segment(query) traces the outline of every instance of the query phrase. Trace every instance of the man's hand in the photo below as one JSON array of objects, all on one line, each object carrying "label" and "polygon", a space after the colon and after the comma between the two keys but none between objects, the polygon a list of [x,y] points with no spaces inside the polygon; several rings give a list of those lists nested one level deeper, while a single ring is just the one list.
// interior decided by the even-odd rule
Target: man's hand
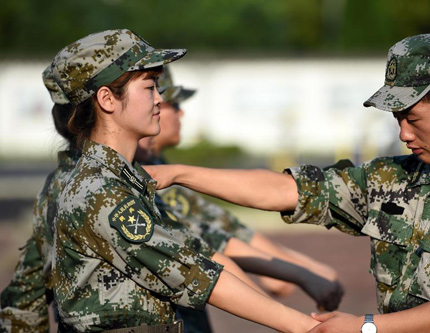
[{"label": "man's hand", "polygon": [[318,314],[312,313],[312,318],[322,323],[312,329],[307,333],[355,333],[360,332],[361,327],[365,321],[363,316],[360,317],[345,313],[336,311],[322,314]]},{"label": "man's hand", "polygon": [[142,165],[142,167],[153,179],[157,181],[157,190],[166,188],[174,184],[175,172],[175,166],[173,165]]}]

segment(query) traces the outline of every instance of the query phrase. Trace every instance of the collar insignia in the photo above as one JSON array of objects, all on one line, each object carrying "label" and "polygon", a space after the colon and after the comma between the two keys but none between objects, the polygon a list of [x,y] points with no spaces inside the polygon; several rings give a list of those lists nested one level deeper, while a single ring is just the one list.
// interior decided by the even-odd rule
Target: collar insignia
[{"label": "collar insignia", "polygon": [[144,183],[143,183],[135,176],[134,175],[128,167],[129,166],[125,165],[121,172],[121,177],[125,178],[129,184],[142,193],[145,191],[146,187]]}]

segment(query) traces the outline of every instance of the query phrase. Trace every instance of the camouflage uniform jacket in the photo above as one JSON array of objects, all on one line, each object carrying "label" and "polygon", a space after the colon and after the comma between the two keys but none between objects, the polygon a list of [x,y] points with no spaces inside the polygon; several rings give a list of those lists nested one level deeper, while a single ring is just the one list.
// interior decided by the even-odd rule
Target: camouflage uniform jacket
[{"label": "camouflage uniform jacket", "polygon": [[48,176],[42,189],[38,194],[34,203],[33,226],[33,233],[31,237],[23,248],[12,282],[1,293],[1,304],[0,317],[2,321],[1,330],[7,332],[49,332],[49,323],[47,306],[52,299],[51,269],[53,238],[53,221],[58,197],[65,185],[76,163],[78,156],[76,152],[68,151],[58,152],[59,167]]},{"label": "camouflage uniform jacket", "polygon": [[200,309],[204,307],[223,267],[195,252],[174,236],[171,226],[165,223],[154,203],[155,182],[135,163],[131,165],[119,154],[108,147],[86,140],[81,158],[60,197],[56,222],[54,273],[54,294],[61,319],[60,328],[69,331],[96,331],[149,324],[170,323],[174,321],[174,304]]},{"label": "camouflage uniform jacket", "polygon": [[329,227],[333,226],[345,232],[355,235],[368,235],[371,239],[371,270],[377,282],[377,296],[379,311],[385,313],[399,311],[414,307],[430,300],[430,198],[430,165],[423,164],[413,155],[375,159],[360,166],[339,170],[331,168],[325,171],[312,166],[287,169],[294,177],[298,186],[299,201],[295,211],[282,213],[284,220],[289,223],[295,222],[319,224]]},{"label": "camouflage uniform jacket", "polygon": [[[207,200],[200,194],[184,187],[178,186],[173,186],[166,189],[158,191],[162,199],[170,209],[168,211],[173,214],[182,219],[192,231],[199,235],[212,247],[218,252],[223,252],[229,238],[234,237],[239,239],[249,244],[256,232],[242,223],[233,215],[218,205]],[[163,157],[154,158],[150,164],[167,164]]]},{"label": "camouflage uniform jacket", "polygon": [[220,206],[207,200],[203,196],[196,192],[186,188],[178,186],[174,186],[165,190],[159,191],[162,199],[170,209],[171,213],[182,218],[191,230],[198,234],[218,252],[223,252],[229,238],[234,237],[243,241],[249,243],[256,232],[239,221],[236,217]]}]

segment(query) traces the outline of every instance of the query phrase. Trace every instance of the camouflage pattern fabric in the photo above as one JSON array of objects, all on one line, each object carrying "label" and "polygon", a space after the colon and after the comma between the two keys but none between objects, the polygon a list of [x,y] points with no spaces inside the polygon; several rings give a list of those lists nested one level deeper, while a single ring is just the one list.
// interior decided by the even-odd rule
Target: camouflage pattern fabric
[{"label": "camouflage pattern fabric", "polygon": [[384,87],[382,87],[363,104],[367,107],[372,106],[385,111],[389,111],[393,112],[402,111],[410,107],[419,101],[426,93],[430,91],[430,34],[421,34],[403,39],[390,48],[387,58]]},{"label": "camouflage pattern fabric", "polygon": [[[59,167],[49,175],[43,188],[37,196],[34,207],[33,235],[24,247],[12,282],[4,290],[1,295],[0,326],[0,332],[49,332],[49,322],[47,306],[52,298],[52,280],[51,275],[54,220],[58,198],[75,166],[79,156],[77,152],[64,151],[58,153]],[[211,257],[214,251],[210,246],[186,228],[185,223],[179,223],[170,219],[167,214],[162,211],[164,221],[172,226],[172,233],[195,251],[207,257]],[[193,317],[205,316],[204,312],[194,310]],[[185,321],[185,329],[190,324]],[[160,202],[161,208],[164,203]]]},{"label": "camouflage pattern fabric", "polygon": [[222,270],[222,266],[197,253],[175,237],[169,224],[165,223],[154,203],[155,181],[145,176],[138,163],[131,165],[118,153],[106,146],[86,140],[83,150],[83,154],[59,200],[56,229],[54,272],[54,294],[57,301],[63,330],[94,332],[117,328],[168,323],[174,322],[174,304],[199,309],[203,309]]},{"label": "camouflage pattern fabric", "polygon": [[189,189],[178,186],[174,186],[159,192],[164,202],[169,205],[177,216],[181,216],[190,224],[190,228],[193,229],[206,241],[216,249],[221,250],[223,249],[216,245],[222,237],[235,237],[249,244],[255,233],[256,232],[239,221],[236,217],[220,206],[207,200],[201,195]]},{"label": "camouflage pattern fabric", "polygon": [[138,35],[127,29],[118,29],[114,30],[108,30],[86,36],[60,50],[54,59],[52,71],[55,80],[73,105],[77,105],[91,97],[101,86],[106,85],[114,81],[127,71],[136,71],[164,65],[180,58],[186,54],[186,49],[156,49]]},{"label": "camouflage pattern fabric", "polygon": [[395,157],[379,158],[357,167],[347,168],[343,170],[329,169],[325,171],[309,165],[285,170],[295,178],[299,192],[299,201],[295,211],[282,213],[283,220],[289,223],[309,223],[323,225],[329,227],[333,226],[345,232],[355,235],[368,235],[371,239],[371,270],[377,282],[377,297],[379,312],[386,313],[400,311],[420,305],[430,300],[430,211],[430,165],[424,164],[413,155]]},{"label": "camouflage pattern fabric", "polygon": [[184,88],[183,86],[174,86],[172,75],[169,66],[163,66],[163,72],[160,76],[158,80],[159,91],[162,95],[163,98],[163,102],[170,103],[181,103],[195,94],[196,90]]},{"label": "camouflage pattern fabric", "polygon": [[3,291],[0,296],[1,302],[0,319],[2,320],[1,327],[4,332],[49,332],[49,323],[47,306],[52,299],[52,290],[51,271],[53,240],[53,222],[58,198],[78,159],[78,153],[70,151],[58,152],[59,167],[48,176],[42,189],[38,194],[34,203],[33,224],[33,234],[24,247],[11,282]]},{"label": "camouflage pattern fabric", "polygon": [[3,290],[0,296],[1,300],[0,317],[0,332],[4,333],[23,332],[49,332],[48,308],[46,294],[46,289],[42,275],[43,264],[40,254],[37,249],[34,237],[31,237],[22,249],[22,252],[12,280],[8,286]]},{"label": "camouflage pattern fabric", "polygon": [[53,70],[52,65],[53,64],[49,64],[45,69],[42,74],[42,76],[43,82],[49,93],[52,101],[56,104],[62,105],[69,104],[70,102],[60,88],[57,83],[54,79],[52,71]]}]

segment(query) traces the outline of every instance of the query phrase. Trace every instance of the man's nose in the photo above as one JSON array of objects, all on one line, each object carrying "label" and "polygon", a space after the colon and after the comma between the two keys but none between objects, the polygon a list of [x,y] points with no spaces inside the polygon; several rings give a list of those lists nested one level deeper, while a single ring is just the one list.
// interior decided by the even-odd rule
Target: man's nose
[{"label": "man's nose", "polygon": [[400,121],[399,119],[399,124],[400,130],[399,137],[402,142],[408,142],[413,141],[414,137],[414,134],[410,124],[408,123],[406,119],[401,119]]}]

